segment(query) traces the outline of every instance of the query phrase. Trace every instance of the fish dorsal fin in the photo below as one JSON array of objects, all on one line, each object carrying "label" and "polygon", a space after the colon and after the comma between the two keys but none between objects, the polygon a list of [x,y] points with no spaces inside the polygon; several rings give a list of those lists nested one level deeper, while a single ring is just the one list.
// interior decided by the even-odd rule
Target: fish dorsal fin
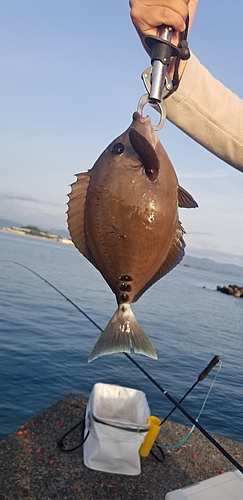
[{"label": "fish dorsal fin", "polygon": [[137,301],[146,290],[150,287],[157,281],[171,271],[175,267],[178,265],[183,258],[185,253],[184,249],[186,245],[182,235],[186,233],[180,222],[178,220],[178,226],[175,235],[173,243],[169,253],[163,263],[158,270],[154,275],[138,294],[134,297],[133,302]]},{"label": "fish dorsal fin", "polygon": [[145,172],[149,180],[153,182],[157,179],[160,165],[158,156],[155,150],[146,138],[141,134],[134,128],[132,127],[129,132],[129,139],[132,146],[135,151],[138,155],[144,167]]},{"label": "fish dorsal fin", "polygon": [[197,208],[198,206],[197,202],[194,199],[189,192],[188,192],[183,188],[179,185],[178,188],[178,206],[181,208]]},{"label": "fish dorsal fin", "polygon": [[71,191],[68,196],[69,196],[67,215],[68,228],[73,242],[77,249],[89,260],[91,260],[91,256],[86,244],[86,241],[84,227],[85,205],[87,192],[91,175],[88,173],[82,173],[77,175],[77,181],[71,184]]}]

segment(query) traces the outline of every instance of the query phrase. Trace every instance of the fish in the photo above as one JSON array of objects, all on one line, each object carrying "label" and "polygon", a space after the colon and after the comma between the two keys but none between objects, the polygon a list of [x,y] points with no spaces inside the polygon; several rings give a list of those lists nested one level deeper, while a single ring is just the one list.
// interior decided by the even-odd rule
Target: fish
[{"label": "fish", "polygon": [[197,208],[197,203],[187,191],[179,185],[175,170],[152,125],[149,116],[142,117],[139,113],[134,112],[131,124],[127,130],[113,141],[103,152],[90,170],[77,174],[75,182],[71,184],[69,196],[67,215],[68,228],[74,245],[99,271],[115,295],[117,303],[117,310],[101,334],[90,355],[88,362],[107,354],[132,351],[157,359],[156,350],[137,320],[131,308],[131,304],[139,299],[145,291],[174,268],[182,259],[185,253],[184,228],[179,220],[178,207]]}]

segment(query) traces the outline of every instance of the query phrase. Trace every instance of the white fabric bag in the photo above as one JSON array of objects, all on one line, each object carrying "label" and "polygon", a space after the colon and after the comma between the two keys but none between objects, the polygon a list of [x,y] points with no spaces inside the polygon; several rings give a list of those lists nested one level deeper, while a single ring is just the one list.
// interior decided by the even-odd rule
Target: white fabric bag
[{"label": "white fabric bag", "polygon": [[144,440],[149,428],[149,423],[148,419],[150,411],[145,394],[141,391],[124,387],[106,384],[98,383],[94,385],[90,395],[86,411],[84,437],[89,431],[89,434],[83,445],[83,451],[84,463],[88,468],[106,472],[131,475],[138,475],[141,471],[139,449]]}]

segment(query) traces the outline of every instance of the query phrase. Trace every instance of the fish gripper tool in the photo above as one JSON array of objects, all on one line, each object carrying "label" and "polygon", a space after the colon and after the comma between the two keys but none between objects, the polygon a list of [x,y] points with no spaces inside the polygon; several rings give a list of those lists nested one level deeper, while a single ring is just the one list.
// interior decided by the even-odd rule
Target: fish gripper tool
[{"label": "fish gripper tool", "polygon": [[[187,42],[188,23],[189,19],[187,17],[186,29],[181,35],[181,40],[178,47],[171,43],[171,41],[174,29],[170,26],[162,25],[160,28],[160,37],[148,36],[145,38],[145,42],[151,50],[151,66],[142,72],[142,77],[147,93],[143,95],[139,101],[137,111],[142,115],[144,106],[148,104],[153,108],[160,113],[160,120],[158,125],[153,125],[154,130],[159,130],[163,127],[166,117],[166,106],[164,100],[173,92],[177,89],[179,83],[178,74],[179,63],[181,59],[186,60],[190,57],[190,53]],[[170,63],[171,56],[175,58],[175,65],[173,78],[172,80],[167,72],[167,68]]]}]

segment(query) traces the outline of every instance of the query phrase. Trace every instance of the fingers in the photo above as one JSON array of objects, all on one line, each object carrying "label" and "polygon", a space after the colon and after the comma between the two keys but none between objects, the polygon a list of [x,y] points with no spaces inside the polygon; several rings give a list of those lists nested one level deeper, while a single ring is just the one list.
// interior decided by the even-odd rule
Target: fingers
[{"label": "fingers", "polygon": [[[178,45],[180,38],[180,32],[185,31],[185,22],[189,13],[189,29],[191,28],[199,0],[129,0],[130,8],[130,13],[132,21],[138,33],[144,47],[150,56],[151,55],[151,51],[144,41],[147,35],[160,36],[159,27],[164,24],[173,27],[175,31],[174,32],[171,41],[173,45]],[[180,78],[187,63],[181,60],[179,70],[179,76]],[[172,77],[174,70],[174,62],[172,61],[168,69],[168,70]]]},{"label": "fingers", "polygon": [[159,36],[158,27],[163,24],[171,26],[177,31],[184,31],[185,27],[185,21],[188,14],[188,6],[189,0],[130,0],[130,6],[131,10],[130,13],[132,21],[141,39],[143,40],[145,36],[150,35]]}]

